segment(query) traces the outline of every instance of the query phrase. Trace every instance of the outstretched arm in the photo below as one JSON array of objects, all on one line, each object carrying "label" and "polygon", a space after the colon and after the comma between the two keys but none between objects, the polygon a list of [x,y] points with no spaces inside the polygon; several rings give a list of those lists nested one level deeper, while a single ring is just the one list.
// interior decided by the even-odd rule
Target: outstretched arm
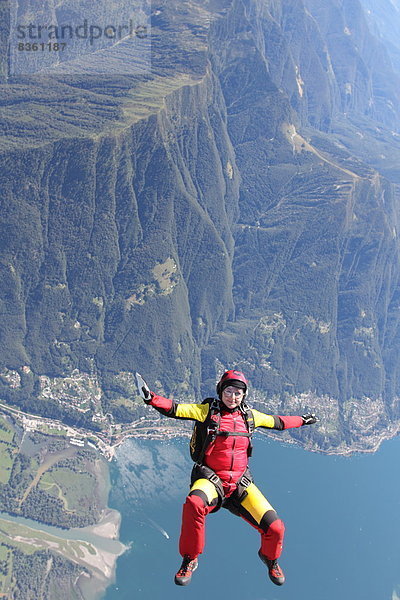
[{"label": "outstretched arm", "polygon": [[204,404],[184,403],[180,404],[171,399],[163,397],[154,393],[149,390],[144,399],[145,403],[155,408],[157,411],[166,416],[178,419],[193,420],[204,422],[210,408],[208,404]]},{"label": "outstretched arm", "polygon": [[295,428],[315,423],[319,419],[313,414],[309,414],[301,416],[291,416],[269,415],[253,409],[252,410],[255,422],[255,427],[264,427],[279,430],[283,430],[291,428]]}]

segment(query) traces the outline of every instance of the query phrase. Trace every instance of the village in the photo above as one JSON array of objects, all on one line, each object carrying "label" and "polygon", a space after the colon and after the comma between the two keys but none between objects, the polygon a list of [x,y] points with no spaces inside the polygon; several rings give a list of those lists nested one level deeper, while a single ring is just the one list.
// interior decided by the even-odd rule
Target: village
[{"label": "village", "polygon": [[[72,427],[60,421],[26,413],[16,408],[0,402],[0,413],[13,417],[25,433],[34,432],[41,433],[45,435],[66,437],[71,445],[79,447],[90,447],[98,451],[109,461],[113,460],[117,448],[128,438],[169,439],[188,434],[188,432],[176,427],[170,426],[156,414],[152,414],[148,417],[142,416],[130,423],[124,424],[114,424],[110,414],[102,419],[104,427],[101,431],[90,431],[82,428]],[[95,414],[92,420],[96,420]]]}]

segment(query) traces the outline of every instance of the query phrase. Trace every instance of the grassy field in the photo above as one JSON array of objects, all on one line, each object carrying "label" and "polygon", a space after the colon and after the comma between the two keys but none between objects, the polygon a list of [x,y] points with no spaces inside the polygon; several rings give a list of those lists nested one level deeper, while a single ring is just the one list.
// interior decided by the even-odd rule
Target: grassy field
[{"label": "grassy field", "polygon": [[4,442],[0,442],[0,483],[6,484],[9,480],[13,463],[13,459],[12,455],[13,451],[11,444],[5,444]]},{"label": "grassy field", "polygon": [[11,425],[9,423],[4,417],[0,416],[0,441],[8,443],[12,443],[14,436],[15,432]]},{"label": "grassy field", "polygon": [[57,497],[63,502],[65,510],[77,512],[79,514],[84,513],[88,504],[96,491],[96,483],[94,478],[90,473],[84,472],[77,472],[66,467],[60,468],[55,466],[43,474],[39,484],[40,488]]},{"label": "grassy field", "polygon": [[0,416],[0,483],[6,484],[9,480],[15,454],[15,448],[14,441],[15,431],[9,422],[2,416]]},{"label": "grassy field", "polygon": [[65,428],[66,429],[53,428],[46,425],[41,425],[40,430],[44,435],[50,435],[66,437],[67,433],[67,429]]}]

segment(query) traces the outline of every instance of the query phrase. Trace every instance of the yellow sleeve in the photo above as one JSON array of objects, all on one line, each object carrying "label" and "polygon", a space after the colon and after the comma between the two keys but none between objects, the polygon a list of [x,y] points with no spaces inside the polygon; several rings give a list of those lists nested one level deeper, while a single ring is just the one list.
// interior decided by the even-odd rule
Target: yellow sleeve
[{"label": "yellow sleeve", "polygon": [[178,418],[189,419],[204,422],[207,416],[209,409],[209,404],[196,404],[192,403],[188,404],[183,403],[176,405],[176,412],[175,416]]},{"label": "yellow sleeve", "polygon": [[259,427],[274,428],[275,424],[275,421],[273,416],[261,412],[254,409],[251,409],[254,419],[254,423],[256,428]]}]

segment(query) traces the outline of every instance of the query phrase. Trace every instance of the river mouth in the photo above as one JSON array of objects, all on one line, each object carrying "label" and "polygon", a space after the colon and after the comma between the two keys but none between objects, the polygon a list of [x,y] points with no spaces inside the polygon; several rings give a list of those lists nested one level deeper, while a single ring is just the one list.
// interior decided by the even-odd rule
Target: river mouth
[{"label": "river mouth", "polygon": [[129,548],[124,545],[117,539],[119,531],[120,515],[116,510],[107,510],[100,523],[92,527],[65,529],[42,524],[27,518],[0,513],[0,533],[7,543],[28,553],[39,551],[49,551],[60,555],[64,558],[82,568],[80,574],[73,584],[82,600],[97,600],[103,597],[105,590],[115,579],[115,568],[117,558]]},{"label": "river mouth", "polygon": [[124,547],[115,536],[108,533],[101,535],[103,525],[110,523],[115,524],[116,533],[118,538],[118,533],[120,518],[119,512],[110,509],[107,514],[107,523],[100,522],[99,524],[82,528],[74,528],[66,529],[41,523],[28,518],[8,514],[0,511],[0,519],[11,523],[15,523],[29,528],[38,532],[44,532],[55,537],[67,540],[80,540],[92,544],[102,550],[119,555],[124,551]]}]

